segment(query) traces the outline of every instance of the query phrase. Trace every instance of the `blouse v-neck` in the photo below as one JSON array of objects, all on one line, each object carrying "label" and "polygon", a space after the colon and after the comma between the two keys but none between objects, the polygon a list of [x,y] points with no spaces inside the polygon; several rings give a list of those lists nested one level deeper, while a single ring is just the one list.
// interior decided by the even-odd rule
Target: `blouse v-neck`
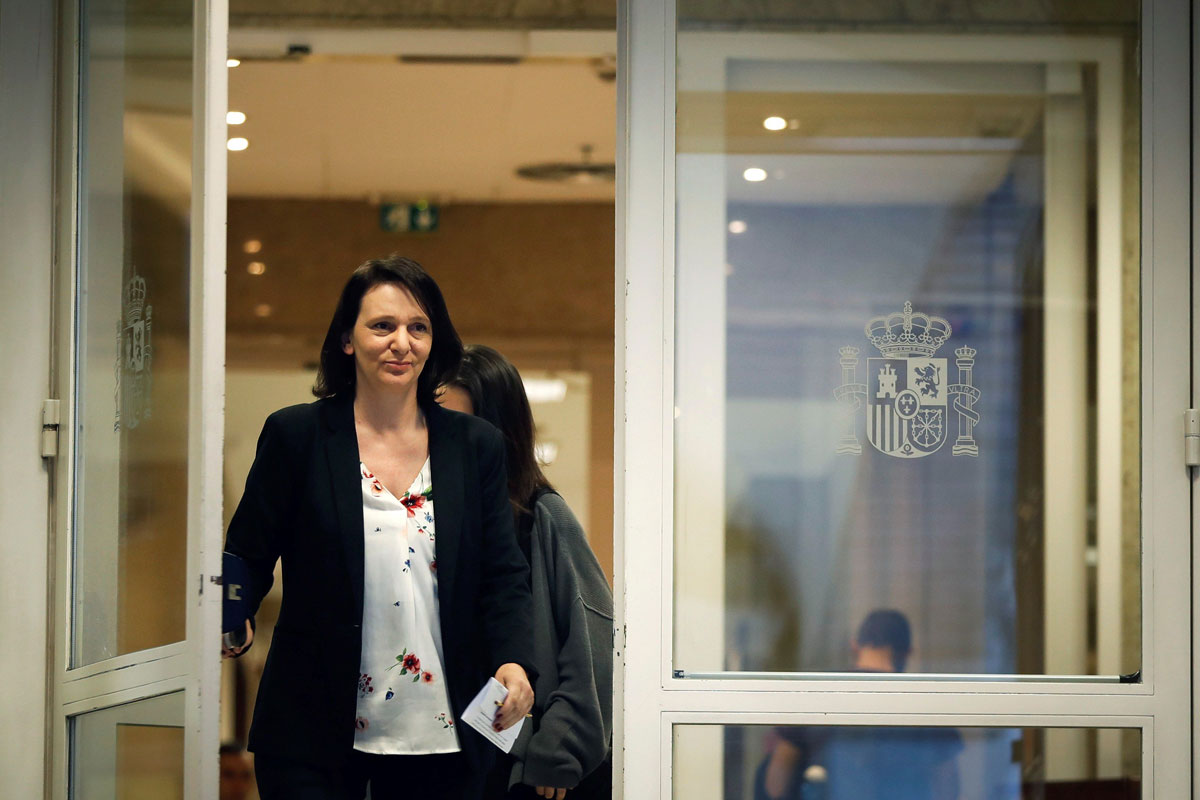
[{"label": "blouse v-neck", "polygon": [[377,478],[374,473],[364,461],[360,460],[359,465],[365,479],[369,473],[374,482],[383,492],[377,496],[384,494],[395,501],[402,503],[404,497],[421,493],[425,487],[417,485],[429,474],[431,466],[430,462],[431,458],[428,454],[416,474],[410,481],[402,496],[398,496]]},{"label": "blouse v-neck", "polygon": [[[411,478],[406,490],[403,486],[395,488],[401,488],[406,496],[411,492],[413,484],[420,480],[422,475],[428,474],[431,456],[428,447],[428,436],[426,436],[426,457],[415,476]],[[373,472],[361,456],[361,445],[359,445],[359,467],[365,472]],[[394,499],[399,500],[400,496],[392,491],[393,487],[385,486],[381,481],[377,483]],[[354,420],[355,435],[357,440],[360,424],[356,413]],[[428,435],[428,424],[427,419],[424,424]]]}]

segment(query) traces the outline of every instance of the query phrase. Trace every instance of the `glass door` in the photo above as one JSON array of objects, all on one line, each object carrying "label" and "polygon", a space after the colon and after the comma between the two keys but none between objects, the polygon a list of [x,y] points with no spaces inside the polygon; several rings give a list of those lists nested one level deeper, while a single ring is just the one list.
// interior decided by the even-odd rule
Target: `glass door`
[{"label": "glass door", "polygon": [[1190,484],[1181,449],[1180,417],[1189,405],[1189,23],[1185,4],[1154,2],[1007,10],[1004,19],[945,8],[918,19],[848,2],[817,19],[789,7],[678,1],[626,5],[623,162],[624,356],[622,615],[624,790],[685,798],[1054,797],[1073,790],[1095,797],[1183,796],[1190,784]]},{"label": "glass door", "polygon": [[221,463],[224,328],[225,78],[227,7],[223,0],[159,3],[152,14],[137,3],[83,0],[63,4],[60,139],[57,383],[63,434],[55,469],[56,541],[52,794],[55,798],[217,796],[217,732]]}]

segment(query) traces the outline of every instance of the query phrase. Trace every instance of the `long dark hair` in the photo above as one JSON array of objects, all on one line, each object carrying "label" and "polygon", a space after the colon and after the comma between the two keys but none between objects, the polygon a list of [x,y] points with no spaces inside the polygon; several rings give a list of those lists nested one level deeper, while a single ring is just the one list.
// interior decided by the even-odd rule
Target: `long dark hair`
[{"label": "long dark hair", "polygon": [[417,403],[427,407],[435,402],[435,391],[456,368],[463,352],[461,340],[452,323],[441,292],[433,278],[414,260],[392,253],[387,258],[367,260],[353,272],[343,289],[322,346],[318,373],[312,394],[321,398],[335,396],[354,397],[356,384],[355,357],[344,352],[343,344],[356,323],[364,295],[375,286],[390,283],[407,290],[430,319],[432,338],[431,351],[418,378],[417,389]]},{"label": "long dark hair", "polygon": [[519,518],[522,512],[530,511],[530,500],[539,489],[552,490],[552,486],[543,473],[534,451],[535,432],[531,409],[520,375],[514,366],[499,352],[484,345],[467,345],[456,370],[444,381],[444,385],[461,388],[470,398],[474,414],[488,421],[502,432],[505,440],[509,496],[515,515]]}]

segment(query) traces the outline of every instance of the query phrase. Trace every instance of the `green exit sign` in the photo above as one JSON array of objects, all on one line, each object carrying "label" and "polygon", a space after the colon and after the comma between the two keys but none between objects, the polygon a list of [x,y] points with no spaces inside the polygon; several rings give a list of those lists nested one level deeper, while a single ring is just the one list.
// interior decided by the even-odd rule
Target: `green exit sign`
[{"label": "green exit sign", "polygon": [[383,204],[380,208],[380,226],[383,231],[398,233],[412,232],[421,233],[429,233],[437,230],[440,216],[440,207],[422,202],[420,203],[407,203]]}]

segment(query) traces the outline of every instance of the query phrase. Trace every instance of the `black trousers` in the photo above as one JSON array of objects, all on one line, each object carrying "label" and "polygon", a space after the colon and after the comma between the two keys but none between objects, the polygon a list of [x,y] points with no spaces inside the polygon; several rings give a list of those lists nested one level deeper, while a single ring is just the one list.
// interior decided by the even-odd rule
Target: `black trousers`
[{"label": "black trousers", "polygon": [[354,751],[341,765],[324,765],[259,754],[255,758],[255,773],[261,800],[363,800],[369,786],[372,800],[409,800],[426,797],[450,800],[478,800],[481,796],[484,776],[469,769],[462,753],[411,756],[397,755],[377,755]]}]

